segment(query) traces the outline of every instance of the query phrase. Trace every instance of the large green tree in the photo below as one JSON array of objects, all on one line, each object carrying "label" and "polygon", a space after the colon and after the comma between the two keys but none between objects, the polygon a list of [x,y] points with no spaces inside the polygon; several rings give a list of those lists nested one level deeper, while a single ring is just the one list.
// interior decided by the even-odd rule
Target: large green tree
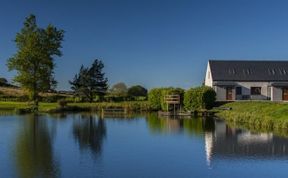
[{"label": "large green tree", "polygon": [[103,61],[96,59],[91,66],[92,67],[85,67],[82,65],[78,74],[76,74],[73,80],[68,82],[72,85],[71,88],[78,96],[83,97],[89,101],[89,102],[93,102],[93,101],[97,95],[101,101],[107,90],[108,86],[108,80],[105,76],[105,73],[102,71],[104,67]]},{"label": "large green tree", "polygon": [[39,92],[44,92],[56,86],[56,82],[54,79],[54,75],[53,71],[55,66],[54,57],[63,55],[60,49],[62,48],[61,42],[62,43],[64,35],[64,31],[55,27],[50,24],[45,28],[39,28],[36,22],[36,17],[33,15],[29,15],[24,22],[24,26],[19,33],[17,33],[15,41],[17,49],[17,51],[12,57],[8,59],[8,63],[7,63],[9,70],[16,70],[17,72],[14,81],[20,84],[20,86],[28,91],[32,100],[34,101],[34,108],[38,109]]}]

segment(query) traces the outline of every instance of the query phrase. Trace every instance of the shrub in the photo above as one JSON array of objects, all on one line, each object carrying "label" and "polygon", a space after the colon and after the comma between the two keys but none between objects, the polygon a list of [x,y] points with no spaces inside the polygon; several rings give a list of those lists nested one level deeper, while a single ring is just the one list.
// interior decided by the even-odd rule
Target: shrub
[{"label": "shrub", "polygon": [[214,104],[216,100],[216,92],[210,87],[205,86],[201,87],[202,89],[202,108],[209,109],[213,108]]},{"label": "shrub", "polygon": [[151,106],[153,110],[165,110],[167,109],[167,105],[165,102],[164,97],[167,95],[175,94],[179,94],[180,96],[180,101],[181,101],[180,105],[184,104],[183,103],[184,94],[184,90],[180,88],[175,88],[169,87],[171,88],[155,88],[149,91],[148,96],[148,101],[149,101]]},{"label": "shrub", "polygon": [[153,88],[155,89],[151,89],[148,94],[148,100],[150,104],[152,110],[160,110],[161,108],[161,90],[163,89],[159,88]]},{"label": "shrub", "polygon": [[215,91],[211,88],[209,87],[204,86],[200,87],[192,88],[186,91],[184,95],[184,106],[186,110],[196,110],[207,109],[211,109],[214,105],[214,103],[216,99],[216,95]]},{"label": "shrub", "polygon": [[162,88],[161,91],[161,109],[163,110],[167,110],[167,103],[165,101],[165,96],[168,95],[180,95],[180,105],[184,104],[183,103],[184,94],[184,90],[180,88],[175,88],[169,87],[171,88]]},{"label": "shrub", "polygon": [[188,90],[187,90],[184,95],[184,108],[187,110],[191,110],[189,111],[199,109],[199,101],[196,101],[200,98],[197,95],[197,90],[196,88],[192,88]]}]

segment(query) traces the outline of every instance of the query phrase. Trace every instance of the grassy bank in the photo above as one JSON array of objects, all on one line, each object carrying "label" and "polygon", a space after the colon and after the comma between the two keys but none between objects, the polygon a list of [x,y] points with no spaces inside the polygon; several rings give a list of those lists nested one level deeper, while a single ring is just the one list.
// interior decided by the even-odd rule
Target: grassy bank
[{"label": "grassy bank", "polygon": [[288,103],[261,102],[251,101],[245,102],[239,102],[227,103],[221,107],[233,108],[230,110],[220,110],[217,114],[218,117],[222,118],[232,125],[241,126],[258,131],[271,131],[279,133],[282,135],[288,135]]},{"label": "grassy bank", "polygon": [[[120,102],[110,103],[106,102],[100,103],[68,103],[66,111],[71,111],[76,110],[74,111],[79,111],[96,110],[94,111],[101,110],[102,108],[113,107],[122,107],[128,110],[129,111],[150,111],[151,109],[150,104],[146,101],[130,101],[128,102]],[[25,102],[0,102],[0,110],[8,110],[12,111],[19,110],[28,109],[29,107],[29,103]],[[39,103],[39,111],[42,112],[52,112],[57,110],[54,109],[60,108],[58,103]],[[58,110],[57,111],[61,111],[62,110]]]}]

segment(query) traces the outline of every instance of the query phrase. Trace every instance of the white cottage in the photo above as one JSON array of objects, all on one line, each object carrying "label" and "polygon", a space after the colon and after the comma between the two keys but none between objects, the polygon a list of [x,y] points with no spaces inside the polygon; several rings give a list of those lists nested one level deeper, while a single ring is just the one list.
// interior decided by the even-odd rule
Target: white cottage
[{"label": "white cottage", "polygon": [[288,61],[234,61],[214,60],[210,60],[208,63],[206,72],[205,81],[205,85],[212,87],[216,91],[217,95],[216,101],[223,101],[246,100],[260,100],[283,101],[288,100]]}]

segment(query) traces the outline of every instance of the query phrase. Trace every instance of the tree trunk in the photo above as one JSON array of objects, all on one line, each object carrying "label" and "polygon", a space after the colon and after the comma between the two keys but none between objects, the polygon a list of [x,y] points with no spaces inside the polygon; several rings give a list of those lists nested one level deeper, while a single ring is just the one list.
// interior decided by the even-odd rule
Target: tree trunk
[{"label": "tree trunk", "polygon": [[32,96],[33,104],[32,108],[33,112],[38,112],[39,104],[39,97],[38,93],[36,89],[36,88],[35,86],[32,92]]}]

